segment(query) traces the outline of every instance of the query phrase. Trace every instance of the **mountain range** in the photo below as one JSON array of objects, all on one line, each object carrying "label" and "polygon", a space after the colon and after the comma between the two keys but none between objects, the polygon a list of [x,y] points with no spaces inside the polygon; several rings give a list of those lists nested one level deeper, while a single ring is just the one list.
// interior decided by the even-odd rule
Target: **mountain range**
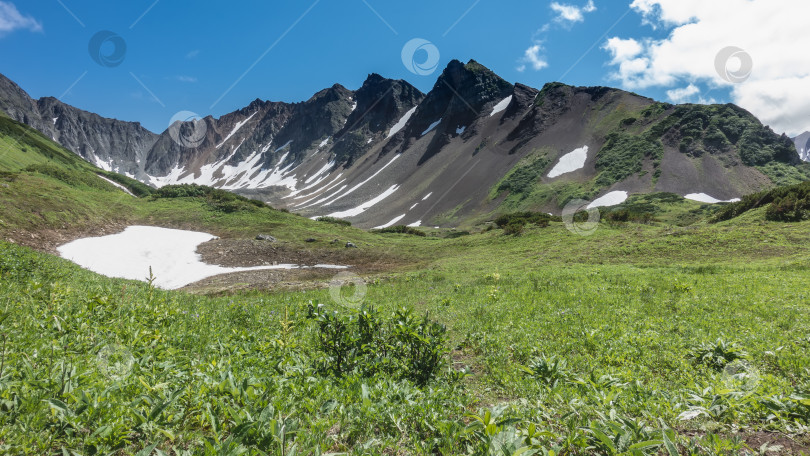
[{"label": "mountain range", "polygon": [[798,136],[793,139],[797,150],[800,156],[803,161],[810,161],[810,132],[805,132]]},{"label": "mountain range", "polygon": [[242,109],[217,118],[180,119],[158,135],[136,123],[109,119],[80,110],[51,97],[34,100],[14,82],[0,75],[0,109],[15,120],[27,124],[100,168],[124,174],[154,186],[191,182],[231,190],[310,217],[327,216],[344,218],[363,228],[397,225],[455,226],[462,220],[482,220],[498,211],[531,209],[558,214],[571,199],[585,199],[595,205],[617,204],[636,193],[668,192],[707,202],[731,200],[774,185],[807,179],[808,133],[793,140],[764,126],[750,113],[735,105],[670,105],[621,90],[604,87],[575,87],[551,82],[540,89],[509,83],[479,63],[453,61],[442,72],[431,91],[424,94],[407,82],[370,74],[361,87],[354,91],[337,84],[298,104],[255,100]]}]

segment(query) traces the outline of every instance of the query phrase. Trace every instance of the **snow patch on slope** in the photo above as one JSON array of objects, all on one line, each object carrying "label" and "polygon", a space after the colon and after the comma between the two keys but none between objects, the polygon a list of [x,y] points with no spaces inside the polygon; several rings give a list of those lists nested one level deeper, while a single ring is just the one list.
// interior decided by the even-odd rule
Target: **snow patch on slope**
[{"label": "snow patch on slope", "polygon": [[436,121],[429,126],[425,131],[421,133],[421,136],[424,136],[431,132],[433,130],[440,124],[443,119],[441,118],[437,121]]},{"label": "snow patch on slope", "polygon": [[614,191],[609,193],[608,193],[590,203],[587,207],[587,209],[602,207],[608,207],[618,205],[622,203],[627,200],[628,196],[628,192],[624,191]]},{"label": "snow patch on slope", "polygon": [[513,96],[511,95],[501,101],[497,104],[494,107],[491,113],[490,112],[490,117],[492,117],[497,114],[505,110],[511,102],[513,98]]},{"label": "snow patch on slope", "polygon": [[417,107],[415,107],[410,110],[406,112],[400,120],[392,127],[388,134],[386,138],[387,139],[391,137],[403,129],[411,117],[416,111]]},{"label": "snow patch on slope", "polygon": [[135,197],[135,195],[126,187],[116,182],[101,175],[96,176],[116,187],[120,189],[131,196]]},{"label": "snow patch on slope", "polygon": [[378,226],[372,229],[382,229],[390,227],[394,225],[406,216],[408,214],[403,214],[401,215],[396,217],[387,223],[383,225]]},{"label": "snow patch on slope", "polygon": [[341,218],[353,217],[361,214],[385,199],[395,193],[399,187],[398,185],[393,185],[383,193],[376,197],[352,209],[332,213],[327,216]]},{"label": "snow patch on slope", "polygon": [[724,203],[731,203],[740,201],[740,198],[736,198],[728,200],[720,200],[713,197],[704,193],[692,193],[684,196],[685,199],[711,204]]},{"label": "snow patch on slope", "polygon": [[365,180],[353,187],[345,193],[336,198],[328,203],[326,204],[331,204],[356,191],[356,190],[370,181],[378,175],[389,166],[401,156],[401,154],[397,154],[387,163],[380,169],[371,176]]},{"label": "snow patch on slope", "polygon": [[589,150],[588,146],[583,146],[561,157],[558,162],[548,174],[548,178],[554,178],[583,168],[587,159],[588,150]]}]

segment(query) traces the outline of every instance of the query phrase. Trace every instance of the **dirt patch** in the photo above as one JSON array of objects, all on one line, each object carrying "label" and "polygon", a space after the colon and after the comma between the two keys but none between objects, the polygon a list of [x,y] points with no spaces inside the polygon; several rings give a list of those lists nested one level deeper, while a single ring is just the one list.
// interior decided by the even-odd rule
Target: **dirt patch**
[{"label": "dirt patch", "polygon": [[183,288],[180,290],[195,294],[216,295],[226,295],[246,291],[295,291],[328,287],[330,279],[340,271],[328,269],[293,269],[291,270],[262,270],[225,274],[207,278]]},{"label": "dirt patch", "polygon": [[[739,437],[743,439],[748,447],[752,448],[754,454],[759,454],[760,449],[766,444],[768,449],[764,454],[770,456],[783,456],[805,454],[810,454],[810,435],[790,436],[781,433],[761,431],[746,431],[735,434],[720,433],[725,438]],[[682,434],[691,438],[701,438],[705,436],[704,432],[687,431]]]},{"label": "dirt patch", "polygon": [[323,264],[350,266],[352,271],[360,273],[370,273],[388,271],[406,265],[408,262],[389,253],[383,253],[362,248],[345,248],[345,240],[334,243],[324,241],[308,244],[313,247],[303,247],[285,242],[276,242],[241,239],[215,239],[200,245],[197,250],[205,263],[216,264],[226,267],[248,267],[287,264],[294,264],[308,266]]},{"label": "dirt patch", "polygon": [[[311,289],[327,287],[330,279],[340,272],[347,271],[364,276],[372,275],[379,276],[383,273],[405,268],[414,263],[389,253],[361,248],[345,248],[345,240],[337,242],[327,241],[319,241],[309,244],[304,247],[283,241],[272,242],[247,239],[215,239],[200,245],[197,250],[205,263],[216,264],[227,267],[248,267],[292,264],[311,267],[306,269],[274,270],[264,270],[227,274],[208,278],[183,288],[186,292],[209,294],[228,294],[250,290],[274,291]],[[314,265],[333,265],[350,266],[342,270],[319,268],[313,268]]]},{"label": "dirt patch", "polygon": [[67,227],[60,229],[39,229],[35,231],[28,231],[16,230],[3,233],[2,238],[6,241],[58,256],[57,247],[78,239],[90,237],[97,237],[115,234],[122,232],[130,224],[122,222],[110,222],[102,225],[85,226],[75,227]]}]

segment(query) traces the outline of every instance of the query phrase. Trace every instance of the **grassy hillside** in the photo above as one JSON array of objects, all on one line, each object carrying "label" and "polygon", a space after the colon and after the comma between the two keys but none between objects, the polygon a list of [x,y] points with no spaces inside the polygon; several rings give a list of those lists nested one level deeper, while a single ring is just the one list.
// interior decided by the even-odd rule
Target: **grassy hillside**
[{"label": "grassy hillside", "polygon": [[[340,224],[313,221],[203,188],[180,186],[137,199],[94,177],[99,170],[67,157],[43,159],[37,149],[9,148],[0,185],[0,233],[15,239],[114,224],[145,223],[203,230],[240,240],[264,231],[299,249],[347,249],[326,242],[334,237],[356,240],[366,252],[407,258],[407,266],[366,278],[367,295],[359,305],[347,304],[322,287],[276,292],[247,291],[223,296],[203,296],[157,290],[146,283],[104,278],[50,255],[0,240],[0,454],[233,455],[356,454],[721,455],[810,453],[810,309],[806,276],[810,267],[810,222],[768,221],[765,207],[754,208],[733,219],[708,224],[704,206],[665,194],[638,197],[606,212],[592,236],[572,235],[557,218],[525,226],[519,236],[498,229],[452,238],[363,232]],[[51,164],[58,172],[24,170],[32,164]]]}]

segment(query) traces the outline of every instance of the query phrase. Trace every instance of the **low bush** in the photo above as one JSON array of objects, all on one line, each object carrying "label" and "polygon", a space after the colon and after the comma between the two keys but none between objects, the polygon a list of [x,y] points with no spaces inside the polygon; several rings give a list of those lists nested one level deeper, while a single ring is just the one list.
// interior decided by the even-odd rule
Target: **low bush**
[{"label": "low bush", "polygon": [[738,344],[726,342],[719,338],[715,342],[709,343],[702,343],[693,348],[686,356],[697,364],[701,364],[711,368],[717,371],[723,370],[727,364],[739,359],[745,359],[747,355]]},{"label": "low bush", "polygon": [[754,209],[770,205],[766,212],[766,219],[774,221],[800,221],[810,218],[810,181],[795,185],[768,190],[745,196],[738,202],[729,204],[718,211],[711,221],[716,223],[734,218]]},{"label": "low bush", "polygon": [[378,229],[372,232],[384,234],[387,233],[405,234],[423,237],[426,236],[426,233],[422,231],[415,228],[401,225]]},{"label": "low bush", "polygon": [[526,224],[533,224],[540,227],[547,227],[551,221],[560,221],[560,217],[555,217],[545,213],[535,212],[517,212],[502,215],[495,219],[494,223],[500,228],[504,229],[505,234],[510,234],[517,235],[522,233]]},{"label": "low bush", "polygon": [[328,310],[324,307],[310,307],[310,314],[317,322],[319,329],[316,346],[320,355],[315,362],[317,371],[339,377],[355,373],[367,378],[380,374],[385,374],[412,381],[418,385],[423,386],[436,377],[445,362],[446,348],[446,327],[430,320],[427,313],[421,318],[414,315],[411,310],[403,309],[396,311],[387,319],[373,308],[343,313]]},{"label": "low bush", "polygon": [[75,187],[85,186],[90,188],[103,189],[107,184],[102,180],[88,173],[78,171],[72,172],[69,169],[54,165],[48,164],[29,165],[24,170],[25,172],[41,174],[58,180],[70,186]]},{"label": "low bush", "polygon": [[213,209],[227,213],[231,213],[241,211],[254,211],[258,208],[270,207],[263,202],[258,200],[249,199],[231,192],[210,187],[193,184],[182,184],[180,185],[171,185],[163,187],[153,192],[151,196],[153,200],[165,198],[167,199],[176,198],[204,198]]},{"label": "low bush", "polygon": [[346,220],[327,216],[317,217],[316,221],[335,224],[337,225],[346,226],[351,226],[352,224],[351,222]]}]

